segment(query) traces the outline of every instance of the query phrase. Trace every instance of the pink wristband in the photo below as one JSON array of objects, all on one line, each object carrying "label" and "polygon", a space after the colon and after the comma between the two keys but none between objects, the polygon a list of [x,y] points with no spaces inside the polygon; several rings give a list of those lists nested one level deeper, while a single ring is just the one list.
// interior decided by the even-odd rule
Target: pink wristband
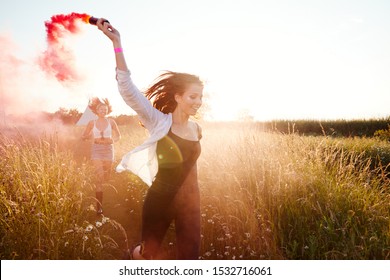
[{"label": "pink wristband", "polygon": [[114,52],[117,53],[123,52],[123,49],[121,48],[114,48]]}]

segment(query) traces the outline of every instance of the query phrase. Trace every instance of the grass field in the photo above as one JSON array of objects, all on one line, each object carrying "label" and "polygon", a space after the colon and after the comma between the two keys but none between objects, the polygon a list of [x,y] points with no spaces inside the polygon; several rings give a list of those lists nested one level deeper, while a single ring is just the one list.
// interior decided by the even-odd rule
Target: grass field
[{"label": "grass field", "polygon": [[[390,142],[376,138],[334,138],[326,136],[304,136],[293,133],[264,132],[249,123],[238,126],[203,124],[202,154],[198,162],[201,197],[202,238],[201,259],[390,259],[390,180],[388,166],[390,159]],[[42,133],[33,136],[23,130],[3,129],[0,138],[0,259],[124,259],[123,252],[139,241],[142,203],[147,188],[138,178],[129,173],[114,173],[110,182],[105,186],[104,199],[105,217],[96,217],[94,206],[93,171],[88,160],[89,143],[78,141],[81,132],[79,128],[72,127],[53,133]],[[116,159],[140,143],[147,136],[139,126],[121,127],[122,139],[115,145]],[[174,258],[175,244],[173,224],[164,243],[167,259]]]}]

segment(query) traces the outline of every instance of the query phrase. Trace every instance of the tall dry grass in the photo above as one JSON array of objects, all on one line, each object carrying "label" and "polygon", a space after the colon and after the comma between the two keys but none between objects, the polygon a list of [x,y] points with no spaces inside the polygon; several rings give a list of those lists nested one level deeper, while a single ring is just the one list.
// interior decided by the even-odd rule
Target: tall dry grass
[{"label": "tall dry grass", "polygon": [[90,167],[86,164],[79,164],[74,160],[72,152],[60,151],[57,141],[53,142],[53,138],[34,138],[16,133],[12,138],[0,135],[0,238],[0,259],[107,259],[116,258],[120,247],[112,237],[113,233],[120,232],[125,235],[124,231],[120,224],[105,217],[96,217],[94,208],[95,200],[92,194],[92,173]]},{"label": "tall dry grass", "polygon": [[[381,158],[390,155],[389,143],[375,139],[312,137],[299,136],[294,134],[265,133],[250,125],[234,126],[215,126],[203,124],[202,154],[198,162],[201,197],[202,238],[201,259],[390,259],[390,193],[387,167],[381,163]],[[104,207],[105,215],[104,219],[96,217],[93,207],[95,203],[92,184],[93,172],[80,147],[88,148],[74,139],[65,141],[63,137],[48,138],[41,137],[34,141],[20,140],[16,137],[2,137],[0,141],[0,189],[1,193],[0,202],[0,258],[5,259],[123,259],[123,250],[131,247],[139,240],[142,204],[147,188],[134,176],[128,173],[114,174],[105,191]],[[140,127],[121,127],[123,139],[115,145],[117,158],[143,141],[146,135]],[[174,230],[172,226],[163,245],[167,252],[167,258],[174,258],[175,247]]]},{"label": "tall dry grass", "polygon": [[[304,137],[293,134],[288,135],[264,133],[245,126],[234,131],[226,127],[205,131],[203,155],[199,163],[203,200],[203,224],[204,228],[203,247],[203,257],[207,259],[347,259],[390,259],[390,194],[388,173],[382,168],[373,168],[372,159],[359,147],[366,145],[368,140],[355,138],[353,148],[350,143],[351,139],[335,139],[324,137]],[[385,154],[390,152],[389,143],[370,139],[370,147],[377,145]]]}]

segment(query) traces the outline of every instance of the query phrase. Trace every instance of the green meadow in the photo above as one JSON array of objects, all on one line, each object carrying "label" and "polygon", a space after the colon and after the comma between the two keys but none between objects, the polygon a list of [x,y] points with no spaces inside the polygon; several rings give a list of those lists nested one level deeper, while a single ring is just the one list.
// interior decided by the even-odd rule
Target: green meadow
[{"label": "green meadow", "polygon": [[[206,260],[233,259],[351,259],[355,260],[390,259],[390,146],[385,129],[375,135],[338,133],[321,126],[319,133],[302,133],[304,127],[289,124],[286,129],[268,128],[255,123],[221,124],[203,123],[202,153],[198,163],[201,203],[202,235],[201,258]],[[69,126],[65,129],[32,135],[23,129],[9,128],[0,131],[0,259],[125,259],[127,250],[139,242],[142,206],[147,187],[131,173],[113,173],[110,182],[104,186],[104,216],[96,216],[93,181],[94,171],[88,159],[89,143],[80,141],[81,128]],[[148,136],[138,124],[121,125],[122,138],[115,146],[116,162],[125,153],[142,142]],[[163,244],[166,259],[173,259],[175,255],[174,225],[172,225]]]}]

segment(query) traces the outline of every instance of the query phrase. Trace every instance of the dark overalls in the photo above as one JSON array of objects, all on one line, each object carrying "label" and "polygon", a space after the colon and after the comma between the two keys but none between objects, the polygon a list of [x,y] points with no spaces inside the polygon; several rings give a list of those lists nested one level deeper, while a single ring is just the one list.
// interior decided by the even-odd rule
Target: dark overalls
[{"label": "dark overalls", "polygon": [[144,247],[143,257],[150,259],[156,258],[159,248],[172,221],[175,221],[177,248],[177,259],[198,259],[200,246],[200,211],[199,190],[197,180],[197,169],[196,162],[200,154],[201,150],[200,142],[187,140],[175,135],[170,130],[166,136],[158,141],[156,150],[159,168],[156,177],[145,198],[143,209],[142,239]]}]

